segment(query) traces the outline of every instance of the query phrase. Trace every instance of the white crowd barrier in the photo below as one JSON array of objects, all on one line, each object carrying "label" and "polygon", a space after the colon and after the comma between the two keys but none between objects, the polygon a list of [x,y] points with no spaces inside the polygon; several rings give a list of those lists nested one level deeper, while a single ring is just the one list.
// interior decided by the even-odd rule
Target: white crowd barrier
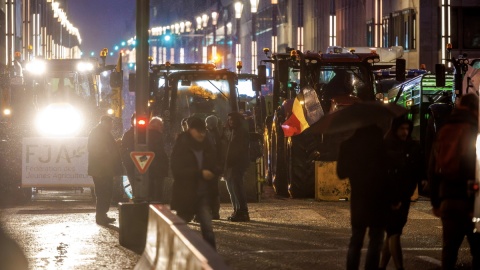
[{"label": "white crowd barrier", "polygon": [[208,269],[230,269],[225,263],[222,257],[206,242],[203,239],[199,233],[190,229],[186,223],[180,218],[173,214],[167,206],[150,204],[149,209],[148,223],[145,248],[141,258],[135,267],[134,270],[153,269],[185,270]]}]

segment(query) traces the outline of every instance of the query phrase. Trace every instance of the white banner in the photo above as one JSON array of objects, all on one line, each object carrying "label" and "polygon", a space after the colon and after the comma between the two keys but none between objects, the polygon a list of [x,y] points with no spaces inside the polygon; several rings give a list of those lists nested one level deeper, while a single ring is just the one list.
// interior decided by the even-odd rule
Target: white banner
[{"label": "white banner", "polygon": [[87,143],[88,137],[62,138],[48,138],[38,137],[36,138],[24,138],[22,148],[22,186],[27,187],[88,187],[93,186],[93,181],[91,177],[87,175],[88,158]]}]

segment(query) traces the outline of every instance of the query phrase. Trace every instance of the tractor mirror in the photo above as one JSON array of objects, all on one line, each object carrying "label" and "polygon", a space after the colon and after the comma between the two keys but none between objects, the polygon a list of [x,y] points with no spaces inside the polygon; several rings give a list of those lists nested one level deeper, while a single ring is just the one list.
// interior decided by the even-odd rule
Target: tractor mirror
[{"label": "tractor mirror", "polygon": [[259,84],[265,84],[267,83],[266,72],[266,65],[259,65],[258,68],[258,78]]}]

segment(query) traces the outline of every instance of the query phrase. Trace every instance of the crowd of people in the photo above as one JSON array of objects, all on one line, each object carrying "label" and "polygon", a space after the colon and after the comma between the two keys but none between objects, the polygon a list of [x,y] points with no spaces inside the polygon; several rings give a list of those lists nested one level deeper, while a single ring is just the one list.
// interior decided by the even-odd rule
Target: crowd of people
[{"label": "crowd of people", "polygon": [[[215,239],[212,226],[212,220],[220,219],[220,205],[219,188],[220,178],[224,178],[231,199],[233,211],[228,220],[235,222],[245,222],[250,220],[243,181],[249,162],[248,146],[249,142],[248,125],[243,115],[238,112],[233,112],[228,115],[227,124],[223,127],[216,116],[210,115],[204,120],[197,116],[193,116],[183,119],[180,123],[182,130],[175,139],[170,156],[167,155],[163,135],[164,124],[162,119],[158,117],[151,117],[148,127],[148,150],[155,153],[154,158],[148,169],[149,187],[148,201],[160,203],[170,203],[171,208],[186,222],[195,221],[200,223],[203,238],[215,249]],[[135,167],[130,155],[134,148],[135,113],[131,119],[131,127],[124,134],[121,140],[116,141],[112,135],[113,119],[108,116],[104,116],[100,119],[100,123],[91,131],[88,141],[89,160],[88,172],[93,178],[95,187],[96,203],[96,222],[101,225],[108,225],[116,220],[107,216],[112,196],[113,177],[126,174],[135,193],[137,186]],[[173,182],[171,201],[167,201],[164,192],[164,180],[168,175],[171,168]]]},{"label": "crowd of people", "polygon": [[396,269],[404,269],[402,249],[400,241],[403,229],[407,222],[411,199],[415,189],[422,179],[428,178],[427,188],[431,199],[432,211],[434,215],[442,219],[442,269],[455,269],[459,249],[464,237],[468,240],[472,257],[472,269],[480,269],[480,233],[474,233],[473,213],[474,203],[473,193],[469,188],[469,182],[475,180],[476,142],[478,127],[478,96],[474,94],[467,94],[462,97],[449,117],[437,130],[428,164],[427,165],[419,143],[411,139],[413,123],[404,117],[394,119],[385,137],[381,128],[375,124],[357,129],[353,135],[340,145],[337,173],[340,179],[349,179],[351,186],[351,228],[352,232],[347,254],[347,269],[359,269],[361,250],[368,229],[369,240],[365,262],[365,269],[386,269],[391,257]]},{"label": "crowd of people", "polygon": [[[478,127],[478,95],[468,94],[463,96],[448,119],[437,130],[430,157],[427,165],[419,143],[412,139],[413,123],[405,117],[395,118],[387,134],[375,124],[357,129],[352,136],[340,145],[337,172],[340,179],[349,179],[351,187],[351,236],[347,254],[347,269],[358,269],[365,236],[368,232],[369,240],[364,269],[386,269],[391,259],[397,269],[404,269],[401,236],[407,221],[412,196],[418,184],[428,178],[428,187],[434,216],[441,217],[443,232],[442,269],[454,269],[459,249],[465,236],[468,240],[472,256],[472,269],[480,269],[480,235],[473,232],[473,195],[468,191],[469,181],[475,179],[476,150],[475,145]],[[243,179],[249,163],[248,148],[249,141],[248,126],[243,115],[232,111],[228,116],[225,130],[221,129],[218,118],[212,115],[204,120],[195,116],[183,119],[180,124],[183,130],[176,138],[170,158],[166,154],[163,139],[163,120],[155,116],[150,120],[149,147],[155,154],[155,160],[149,172],[151,187],[149,197],[152,201],[167,203],[164,199],[163,182],[170,167],[174,179],[170,207],[186,222],[194,221],[199,222],[203,238],[216,249],[212,220],[220,218],[219,179],[224,177],[234,211],[227,219],[234,222],[245,222],[250,220]],[[103,115],[98,126],[91,131],[88,142],[89,160],[88,172],[93,178],[97,200],[96,205],[96,223],[104,225],[116,220],[107,216],[110,203],[113,177],[124,173],[122,162],[128,176],[134,177],[135,173],[133,164],[127,154],[133,151],[135,116],[132,117],[132,128],[123,135],[120,148],[111,134],[112,118]]]}]

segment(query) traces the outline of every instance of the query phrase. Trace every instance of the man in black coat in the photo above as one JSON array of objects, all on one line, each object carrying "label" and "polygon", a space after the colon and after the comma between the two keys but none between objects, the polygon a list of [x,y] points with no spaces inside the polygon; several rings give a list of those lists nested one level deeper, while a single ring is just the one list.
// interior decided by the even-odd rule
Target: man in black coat
[{"label": "man in black coat", "polygon": [[149,140],[148,144],[149,146],[149,150],[155,153],[155,157],[152,162],[149,168],[150,194],[151,200],[158,202],[165,202],[163,193],[164,187],[164,179],[168,174],[169,162],[168,157],[166,153],[164,145],[163,132],[164,124],[162,119],[158,117],[152,117],[149,123],[149,131],[148,129]]},{"label": "man in black coat", "polygon": [[349,178],[351,187],[351,203],[350,201],[352,234],[347,255],[347,269],[358,269],[360,261],[361,249],[363,245],[365,235],[368,227],[369,242],[365,265],[365,269],[378,269],[380,257],[380,253],[383,242],[387,210],[389,205],[387,200],[388,184],[387,186],[385,163],[386,154],[383,142],[383,131],[376,125],[366,127],[357,129],[352,137],[342,143],[340,147],[339,156],[337,166],[337,173],[340,179]]},{"label": "man in black coat", "polygon": [[113,180],[114,176],[122,175],[123,171],[119,150],[114,138],[111,132],[113,128],[113,119],[106,115],[102,116],[99,124],[93,128],[89,135],[87,147],[88,151],[88,174],[93,177],[93,181],[95,186],[96,204],[96,223],[102,225],[106,225],[115,221],[115,218],[109,218],[107,215],[112,197],[113,187]]},{"label": "man in black coat", "polygon": [[196,117],[191,117],[188,121],[188,130],[180,134],[176,139],[171,156],[171,167],[174,180],[172,194],[171,209],[176,211],[178,216],[182,218],[185,222],[190,222],[195,215],[197,221],[199,221],[203,238],[215,249],[216,248],[212,222],[211,202],[212,198],[218,195],[218,190],[214,187],[217,183],[215,180],[218,174],[215,154],[210,143],[206,138],[206,130],[204,121]]},{"label": "man in black coat", "polygon": [[244,185],[244,176],[249,164],[249,136],[247,124],[242,114],[238,112],[233,112],[228,114],[228,125],[230,132],[228,139],[226,162],[226,182],[234,212],[228,219],[235,222],[241,222],[250,221],[246,197],[246,193]]}]

